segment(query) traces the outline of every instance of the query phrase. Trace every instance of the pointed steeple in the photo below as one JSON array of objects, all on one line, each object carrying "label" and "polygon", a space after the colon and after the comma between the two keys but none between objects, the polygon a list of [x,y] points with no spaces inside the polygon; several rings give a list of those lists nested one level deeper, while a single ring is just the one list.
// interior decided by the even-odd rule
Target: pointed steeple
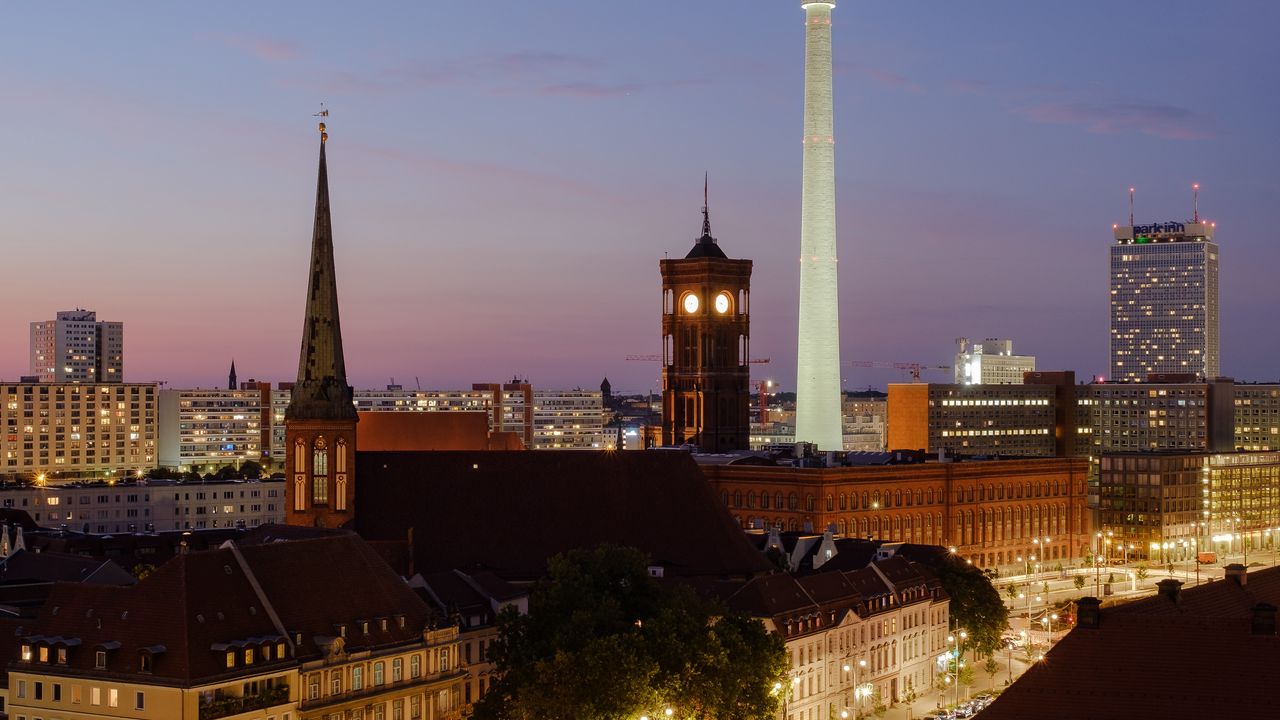
[{"label": "pointed steeple", "polygon": [[704,174],[704,204],[702,208],[703,219],[702,234],[691,251],[687,254],[686,258],[710,257],[717,258],[727,258],[723,250],[719,248],[717,241],[711,234],[709,215],[708,190],[708,184],[709,174]]},{"label": "pointed steeple", "polygon": [[232,359],[228,381],[228,390],[234,390],[237,388],[237,376],[234,359]]},{"label": "pointed steeple", "polygon": [[297,379],[286,414],[286,419],[356,419],[356,413],[352,401],[352,391],[347,382],[341,334],[327,176],[325,123],[320,124],[321,140],[319,155],[318,178],[306,307]]}]

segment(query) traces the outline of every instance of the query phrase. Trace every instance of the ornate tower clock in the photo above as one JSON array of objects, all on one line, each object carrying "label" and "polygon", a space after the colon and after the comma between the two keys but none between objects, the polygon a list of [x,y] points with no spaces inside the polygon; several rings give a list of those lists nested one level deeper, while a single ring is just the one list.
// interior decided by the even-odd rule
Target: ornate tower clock
[{"label": "ornate tower clock", "polygon": [[663,289],[662,333],[663,337],[663,410],[662,441],[664,445],[693,444],[707,452],[722,452],[748,448],[750,391],[749,384],[749,290],[752,260],[728,258],[710,233],[709,215],[704,196],[702,235],[684,258],[660,260]]}]

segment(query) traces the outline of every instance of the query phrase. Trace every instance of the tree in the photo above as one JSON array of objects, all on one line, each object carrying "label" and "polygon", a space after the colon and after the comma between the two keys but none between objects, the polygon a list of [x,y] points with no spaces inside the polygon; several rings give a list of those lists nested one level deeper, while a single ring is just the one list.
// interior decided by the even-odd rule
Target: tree
[{"label": "tree", "polygon": [[674,717],[772,719],[782,698],[775,688],[790,689],[785,677],[790,664],[782,640],[753,618],[731,613],[697,596],[686,586],[661,586],[647,574],[647,557],[635,549],[602,546],[593,550],[578,550],[550,559],[547,575],[532,587],[527,616],[506,607],[498,617],[499,634],[490,651],[499,675],[490,692],[475,707],[475,720],[599,718],[603,720],[633,719],[640,716],[663,717],[665,708],[674,708]]},{"label": "tree", "polygon": [[249,479],[257,479],[261,477],[263,473],[263,466],[257,462],[249,460],[241,463],[239,471],[242,476]]},{"label": "tree", "polygon": [[994,655],[988,655],[983,667],[984,671],[988,674],[991,681],[991,688],[994,689],[994,678],[1000,669],[999,663],[995,660]]},{"label": "tree", "polygon": [[1007,596],[1012,600],[1017,600],[1019,593],[1019,589],[1017,583],[1009,583],[1005,588]]},{"label": "tree", "polygon": [[1077,574],[1074,578],[1073,583],[1074,587],[1078,590],[1082,590],[1086,583],[1086,581],[1083,575]]},{"label": "tree", "polygon": [[1144,563],[1138,565],[1136,572],[1137,579],[1140,581],[1146,580],[1149,575],[1148,566]]},{"label": "tree", "polygon": [[[990,654],[999,648],[1001,634],[1008,626],[1007,621],[1008,611],[998,591],[981,571],[961,560],[949,556],[934,568],[943,587],[950,597],[950,613],[957,626],[967,631],[969,637],[966,644],[980,655]],[[1017,598],[1017,587],[1011,583],[1005,591],[1013,598]]]}]

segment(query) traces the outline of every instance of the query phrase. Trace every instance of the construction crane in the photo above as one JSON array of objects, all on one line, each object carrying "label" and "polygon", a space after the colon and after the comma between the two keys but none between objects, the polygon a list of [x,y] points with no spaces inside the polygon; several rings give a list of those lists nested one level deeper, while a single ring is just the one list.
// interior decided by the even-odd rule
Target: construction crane
[{"label": "construction crane", "polygon": [[897,369],[909,371],[913,382],[919,382],[922,370],[950,371],[953,367],[940,365],[936,366],[919,363],[876,361],[850,360],[843,363],[853,367]]},{"label": "construction crane", "polygon": [[[655,354],[636,354],[624,356],[626,361],[634,361],[661,362],[662,356]],[[747,361],[752,364],[767,364],[771,362],[770,358],[755,358]]]}]

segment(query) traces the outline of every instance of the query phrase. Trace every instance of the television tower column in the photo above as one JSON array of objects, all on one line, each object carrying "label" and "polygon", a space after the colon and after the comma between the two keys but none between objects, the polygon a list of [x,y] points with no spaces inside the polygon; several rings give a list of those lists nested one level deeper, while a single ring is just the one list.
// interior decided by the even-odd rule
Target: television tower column
[{"label": "television tower column", "polygon": [[839,346],[832,83],[831,12],[835,5],[834,0],[818,2],[805,0],[801,3],[806,15],[806,50],[805,73],[800,295],[799,308],[797,371],[796,441],[814,443],[822,450],[843,450]]}]

